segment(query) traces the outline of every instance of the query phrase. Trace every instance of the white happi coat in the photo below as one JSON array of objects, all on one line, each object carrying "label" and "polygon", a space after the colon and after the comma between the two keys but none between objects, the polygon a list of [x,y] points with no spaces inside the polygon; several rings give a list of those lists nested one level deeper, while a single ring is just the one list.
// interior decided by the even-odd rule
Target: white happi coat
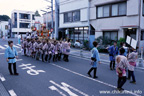
[{"label": "white happi coat", "polygon": [[66,50],[65,54],[68,55],[70,54],[70,49],[71,43],[69,42],[65,42],[65,46]]},{"label": "white happi coat", "polygon": [[45,43],[42,49],[43,50],[45,55],[49,54],[48,53],[48,45],[49,44]]}]

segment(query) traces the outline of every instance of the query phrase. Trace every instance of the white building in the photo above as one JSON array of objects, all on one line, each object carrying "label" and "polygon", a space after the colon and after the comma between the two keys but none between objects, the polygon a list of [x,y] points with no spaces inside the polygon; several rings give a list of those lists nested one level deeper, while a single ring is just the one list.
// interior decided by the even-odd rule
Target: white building
[{"label": "white building", "polygon": [[88,20],[88,0],[60,0],[60,5],[59,16],[60,20],[59,18],[59,23],[60,31],[62,32],[59,32],[59,36],[64,38],[66,37],[70,38],[74,43],[77,39],[78,40],[82,42],[85,40],[88,40],[88,25],[89,27]]},{"label": "white building", "polygon": [[3,36],[7,36],[8,34],[8,21],[1,21],[0,24],[0,38]]},{"label": "white building", "polygon": [[[98,36],[108,37],[112,39],[113,40],[117,40],[121,38],[126,38],[127,35],[131,36],[133,38],[138,41],[139,40],[141,40],[141,46],[143,46],[144,34],[144,14],[143,0],[91,0],[90,3],[90,18],[91,22],[90,22],[93,27],[94,27],[95,31],[95,38],[100,37]],[[141,37],[140,35],[141,33]],[[140,30],[142,31],[139,31]]]},{"label": "white building", "polygon": [[28,11],[14,10],[12,12],[12,18],[11,16],[12,20],[12,31],[14,34],[21,33],[19,34],[24,34],[28,32],[31,32],[31,26],[33,26],[35,22],[34,13],[35,12]]}]

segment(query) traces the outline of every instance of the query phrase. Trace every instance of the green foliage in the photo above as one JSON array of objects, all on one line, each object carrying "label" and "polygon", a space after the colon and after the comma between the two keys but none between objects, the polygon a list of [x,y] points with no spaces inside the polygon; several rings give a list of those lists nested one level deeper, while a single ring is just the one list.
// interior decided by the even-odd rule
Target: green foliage
[{"label": "green foliage", "polygon": [[11,18],[9,16],[5,15],[0,15],[0,21],[7,21]]},{"label": "green foliage", "polygon": [[89,41],[88,40],[84,40],[84,43],[83,41],[84,45],[83,43],[84,46],[87,50],[89,48],[88,43],[89,45]]},{"label": "green foliage", "polygon": [[126,42],[125,38],[120,38],[117,43],[117,46],[120,47],[120,43],[125,42]]},{"label": "green foliage", "polygon": [[38,11],[38,9],[35,13],[35,16],[41,16]]}]

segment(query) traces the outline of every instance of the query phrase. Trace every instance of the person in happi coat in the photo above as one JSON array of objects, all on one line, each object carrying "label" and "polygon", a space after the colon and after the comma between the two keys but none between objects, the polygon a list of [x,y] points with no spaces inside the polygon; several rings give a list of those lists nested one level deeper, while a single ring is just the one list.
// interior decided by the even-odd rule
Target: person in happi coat
[{"label": "person in happi coat", "polygon": [[68,62],[69,62],[69,57],[70,51],[71,47],[70,49],[71,43],[69,38],[65,43],[65,50],[66,48],[65,57],[65,61]]},{"label": "person in happi coat", "polygon": [[93,45],[94,47],[91,52],[91,63],[92,67],[91,68],[88,72],[87,75],[88,73],[89,77],[92,77],[90,73],[94,70],[94,73],[93,78],[98,78],[96,75],[98,63],[100,64],[101,63],[100,60],[99,52],[97,48],[98,44],[95,40],[93,43]]},{"label": "person in happi coat", "polygon": [[129,61],[128,70],[128,78],[126,79],[130,80],[132,76],[132,81],[129,82],[135,84],[136,84],[136,81],[134,73],[134,69],[135,69],[138,56],[138,53],[134,51],[136,50],[132,48],[130,51],[130,53],[128,55],[128,63]]},{"label": "person in happi coat", "polygon": [[45,44],[45,40],[42,40],[40,44],[39,45],[40,55],[41,53],[42,62],[44,62],[44,52],[43,47]]},{"label": "person in happi coat", "polygon": [[39,50],[38,45],[38,39],[36,37],[34,44],[33,43],[34,51],[34,58],[36,58],[36,54],[38,51]]},{"label": "person in happi coat", "polygon": [[[10,75],[20,75],[17,73],[16,62],[17,57],[18,59],[18,54],[16,49],[17,48],[13,47],[13,41],[8,41],[8,45],[10,46],[6,48],[5,53],[6,60],[8,63],[8,67]],[[12,71],[12,67],[11,69],[12,66],[13,64],[13,73]]]},{"label": "person in happi coat", "polygon": [[54,48],[54,46],[49,40],[48,44],[48,48],[49,60],[48,62],[50,63],[51,57],[52,59],[53,52],[52,52]]},{"label": "person in happi coat", "polygon": [[27,49],[26,53],[27,51],[27,56],[30,56],[31,55],[30,50],[31,43],[31,39],[27,39],[28,43],[27,41],[27,47],[26,51]]},{"label": "person in happi coat", "polygon": [[33,38],[31,41],[30,50],[31,56],[33,59],[34,55],[34,44],[35,40]]},{"label": "person in happi coat", "polygon": [[66,51],[66,42],[64,41],[62,41],[62,49],[63,59],[65,62],[66,58],[66,53],[65,55]]},{"label": "person in happi coat", "polygon": [[23,46],[24,52],[25,57],[26,55],[26,50],[27,46],[28,42],[27,44],[27,40],[28,39],[24,38]]},{"label": "person in happi coat", "polygon": [[47,39],[42,49],[44,53],[45,57],[44,59],[47,63],[48,59],[48,43],[49,41]]},{"label": "person in happi coat", "polygon": [[58,44],[58,60],[60,61],[61,60],[62,52],[62,43],[61,40]]},{"label": "person in happi coat", "polygon": [[54,61],[57,61],[58,59],[58,50],[59,44],[58,46],[58,41],[55,41],[54,46],[55,46],[54,49],[54,54],[55,52],[54,57]]},{"label": "person in happi coat", "polygon": [[123,54],[124,54],[125,50],[126,49],[122,48],[120,50],[120,56],[119,54],[116,58],[117,67],[116,65],[116,72],[118,76],[117,87],[117,88],[119,91],[123,91],[125,89],[122,88],[126,81],[127,80],[126,75],[126,68],[128,67],[129,63],[127,59]]},{"label": "person in happi coat", "polygon": [[114,45],[111,46],[107,48],[109,52],[110,62],[110,70],[114,70],[115,68],[115,58],[118,53],[118,51],[117,42],[115,40]]}]

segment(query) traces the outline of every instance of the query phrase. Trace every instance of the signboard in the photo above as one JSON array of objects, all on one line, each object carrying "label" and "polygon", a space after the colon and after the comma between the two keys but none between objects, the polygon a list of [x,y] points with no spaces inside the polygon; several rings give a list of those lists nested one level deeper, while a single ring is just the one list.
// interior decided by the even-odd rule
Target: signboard
[{"label": "signboard", "polygon": [[127,36],[126,43],[130,45],[131,41],[131,37],[129,36]]},{"label": "signboard", "polygon": [[131,44],[131,45],[135,50],[137,46],[137,41],[134,39],[132,39]]}]

